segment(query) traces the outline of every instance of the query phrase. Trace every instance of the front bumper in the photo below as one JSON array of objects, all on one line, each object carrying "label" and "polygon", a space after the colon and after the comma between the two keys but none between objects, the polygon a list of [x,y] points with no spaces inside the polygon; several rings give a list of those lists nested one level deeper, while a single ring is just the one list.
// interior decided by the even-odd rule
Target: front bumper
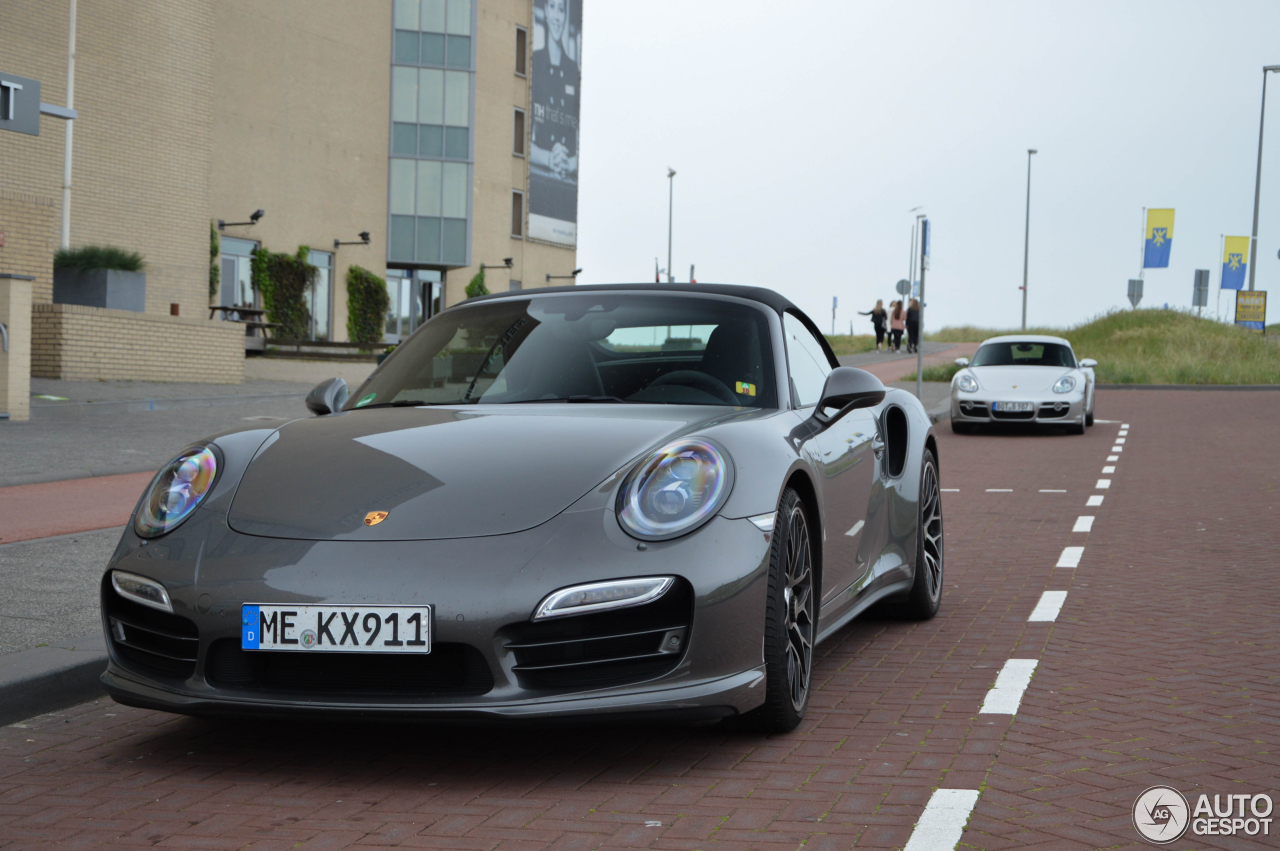
[{"label": "front bumper", "polygon": [[[202,509],[174,533],[146,543],[127,530],[109,566],[163,582],[173,603],[174,615],[149,618],[122,606],[104,575],[103,614],[110,660],[103,682],[109,694],[122,703],[189,714],[377,716],[406,715],[457,719],[648,715],[717,718],[747,711],[764,700],[762,641],[770,541],[750,521],[716,518],[689,537],[637,547],[606,510],[571,510],[537,528],[510,535],[467,539],[357,543],[286,540],[243,535],[227,527],[224,515]],[[687,622],[657,625],[685,629],[684,652],[648,666],[586,668],[587,676],[572,676],[574,658],[560,670],[529,672],[529,658],[511,645],[529,641],[531,612],[549,591],[583,582],[645,575],[675,575],[689,602]],[[361,605],[396,603],[433,606],[433,653],[441,671],[399,666],[385,654],[257,653],[240,650],[240,606],[247,603]],[[584,638],[564,653],[580,653],[585,640],[596,655],[609,646],[624,654],[632,636]],[[572,636],[581,617],[562,619],[560,632]],[[638,607],[611,613],[614,621],[628,611],[633,620],[643,614]],[[462,668],[441,672],[451,654]],[[325,664],[340,656],[346,659],[327,674]]]},{"label": "front bumper", "polygon": [[[1077,424],[1084,416],[1085,408],[1083,395],[1064,394],[1055,398],[993,398],[980,392],[972,394],[960,394],[953,392],[951,400],[951,414],[953,421],[972,423],[1031,423],[1051,425]],[[1031,402],[1033,407],[1029,412],[1007,413],[994,410],[995,402]]]}]

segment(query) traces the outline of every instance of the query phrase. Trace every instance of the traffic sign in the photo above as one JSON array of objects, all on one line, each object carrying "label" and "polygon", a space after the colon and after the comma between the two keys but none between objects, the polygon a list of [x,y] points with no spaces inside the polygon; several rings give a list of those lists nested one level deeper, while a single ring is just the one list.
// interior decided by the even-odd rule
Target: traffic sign
[{"label": "traffic sign", "polygon": [[896,283],[896,290],[899,295],[906,296],[912,292],[912,284],[905,279],[903,279]]},{"label": "traffic sign", "polygon": [[1128,298],[1135,309],[1143,297],[1143,279],[1130,279],[1128,282]]},{"label": "traffic sign", "polygon": [[1198,269],[1195,272],[1193,290],[1193,307],[1202,307],[1207,306],[1207,295],[1209,287],[1210,270]]}]

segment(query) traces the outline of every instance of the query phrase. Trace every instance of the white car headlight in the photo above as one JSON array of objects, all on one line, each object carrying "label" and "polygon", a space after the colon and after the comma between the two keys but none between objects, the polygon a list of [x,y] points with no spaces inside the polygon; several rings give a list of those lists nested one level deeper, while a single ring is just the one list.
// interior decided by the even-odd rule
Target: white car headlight
[{"label": "white car headlight", "polygon": [[713,517],[727,498],[732,486],[733,469],[726,453],[705,440],[683,439],[668,444],[640,461],[627,475],[619,491],[616,509],[620,524],[629,535],[644,540],[666,540],[691,532]]},{"label": "white car headlight", "polygon": [[135,530],[140,537],[149,538],[160,536],[174,529],[190,516],[211,490],[217,475],[218,461],[213,449],[207,446],[191,446],[166,465],[152,482],[142,501],[135,519]]},{"label": "white car headlight", "polygon": [[957,380],[957,386],[961,391],[968,392],[976,392],[979,388],[978,382],[972,375],[965,373],[961,373]]},{"label": "white car headlight", "polygon": [[1053,387],[1053,392],[1061,394],[1070,392],[1075,388],[1076,384],[1075,378],[1071,376],[1064,376],[1057,381]]}]

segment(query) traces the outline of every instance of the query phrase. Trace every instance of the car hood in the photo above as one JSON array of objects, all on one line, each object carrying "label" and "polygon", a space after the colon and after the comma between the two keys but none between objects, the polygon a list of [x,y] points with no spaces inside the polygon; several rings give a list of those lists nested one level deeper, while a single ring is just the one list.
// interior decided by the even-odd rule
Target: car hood
[{"label": "car hood", "polygon": [[[556,404],[497,408],[405,408],[356,411],[290,422],[279,429],[260,447],[240,481],[228,514],[229,526],[244,534],[312,540],[422,540],[497,535],[521,531],[546,522],[655,444],[741,409],[706,406],[613,406]],[[386,518],[372,527],[363,521],[370,512],[387,512]]]},{"label": "car hood", "polygon": [[1061,367],[1033,366],[980,366],[969,368],[970,373],[977,379],[981,391],[1001,393],[1040,392],[1052,392],[1053,385],[1062,377],[1074,373],[1073,369]]}]

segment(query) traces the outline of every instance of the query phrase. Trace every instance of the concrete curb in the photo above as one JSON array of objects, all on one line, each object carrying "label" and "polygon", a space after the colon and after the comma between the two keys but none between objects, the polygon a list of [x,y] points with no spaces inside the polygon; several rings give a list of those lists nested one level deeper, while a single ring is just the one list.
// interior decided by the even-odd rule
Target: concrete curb
[{"label": "concrete curb", "polygon": [[1176,384],[1097,384],[1095,389],[1102,390],[1179,390],[1202,391],[1257,391],[1280,390],[1280,384],[1264,385],[1198,385]]},{"label": "concrete curb", "polygon": [[79,419],[96,415],[240,405],[258,402],[295,400],[299,403],[301,416],[303,396],[296,393],[279,394],[235,395],[162,399],[142,399],[89,402],[74,402],[31,405],[31,420]]},{"label": "concrete curb", "polygon": [[108,659],[103,635],[99,633],[70,641],[0,656],[0,725],[6,725],[44,713],[63,709],[101,697],[105,694],[100,678],[106,667]]},{"label": "concrete curb", "polygon": [[106,477],[148,472],[153,474],[158,468],[158,464],[146,464],[101,470],[93,470],[85,468],[72,468],[50,473],[16,474],[11,476],[0,476],[0,488],[34,484],[42,484],[69,480]]}]

